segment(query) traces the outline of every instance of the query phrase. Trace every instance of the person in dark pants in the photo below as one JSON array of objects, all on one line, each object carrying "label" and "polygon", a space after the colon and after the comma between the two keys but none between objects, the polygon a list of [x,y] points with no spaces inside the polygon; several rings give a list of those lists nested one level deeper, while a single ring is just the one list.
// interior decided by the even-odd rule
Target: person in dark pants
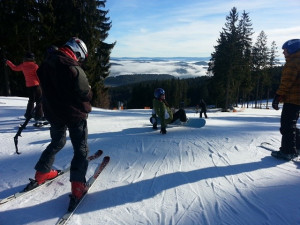
[{"label": "person in dark pants", "polygon": [[272,103],[272,107],[276,110],[279,109],[278,105],[280,101],[284,103],[281,115],[281,123],[280,132],[282,135],[281,146],[279,151],[275,151],[270,154],[277,158],[281,158],[287,160],[291,160],[299,155],[297,149],[300,150],[300,133],[297,127],[297,122],[299,117],[300,103],[300,39],[293,39],[284,43],[282,47],[286,62],[283,68],[282,73],[281,82]]},{"label": "person in dark pants", "polygon": [[88,166],[88,156],[89,150],[87,142],[88,135],[87,120],[88,114],[91,110],[91,106],[90,102],[92,98],[92,93],[86,75],[80,66],[80,62],[84,61],[88,54],[87,48],[84,42],[78,38],[71,38],[64,46],[50,53],[41,65],[37,72],[40,79],[43,92],[43,104],[46,117],[51,125],[50,132],[51,138],[51,142],[43,152],[35,166],[36,171],[35,180],[32,186],[36,186],[43,183],[47,180],[54,178],[58,175],[58,171],[52,169],[56,154],[63,148],[66,142],[66,131],[68,128],[71,141],[74,151],[74,155],[71,162],[70,174],[71,190],[70,201],[68,211],[73,211],[80,200],[86,192],[86,174]]},{"label": "person in dark pants", "polygon": [[153,125],[153,129],[157,129],[157,115],[161,122],[161,129],[160,133],[165,134],[168,132],[166,130],[167,124],[172,123],[179,119],[180,121],[185,122],[187,121],[185,110],[181,108],[176,112],[173,114],[168,104],[165,99],[165,91],[161,88],[157,88],[154,92],[152,115],[151,120]]},{"label": "person in dark pants", "polygon": [[201,99],[199,105],[201,109],[200,114],[200,118],[202,118],[202,114],[204,114],[205,118],[208,118],[206,113],[207,111],[206,104],[203,99]]},{"label": "person in dark pants", "polygon": [[[24,56],[23,64],[22,62],[20,65],[15,65],[10,61],[5,59],[5,63],[14,71],[22,71],[24,75],[26,83],[26,87],[28,91],[29,99],[27,105],[26,111],[24,115],[25,119],[29,116],[33,116],[35,120],[39,120],[43,119],[44,114],[43,112],[42,105],[41,100],[42,102],[41,96],[42,98],[42,91],[40,86],[40,82],[36,72],[39,67],[35,62],[35,57],[33,53],[29,52]],[[34,115],[32,115],[34,108],[35,107]]]}]

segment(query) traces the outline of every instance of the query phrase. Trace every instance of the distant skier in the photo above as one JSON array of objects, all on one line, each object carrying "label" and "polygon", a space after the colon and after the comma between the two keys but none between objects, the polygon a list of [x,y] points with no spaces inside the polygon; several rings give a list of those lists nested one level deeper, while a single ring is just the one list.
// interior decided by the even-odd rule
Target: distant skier
[{"label": "distant skier", "polygon": [[299,155],[298,154],[297,149],[300,150],[300,133],[297,127],[297,121],[299,117],[300,105],[300,39],[293,39],[284,43],[282,47],[286,62],[283,68],[282,73],[281,82],[272,103],[272,107],[276,110],[279,109],[278,105],[280,101],[284,103],[282,110],[281,117],[281,124],[280,131],[282,135],[281,146],[279,151],[272,152],[272,156],[283,159],[287,160],[291,160]]},{"label": "distant skier", "polygon": [[40,79],[43,90],[43,96],[45,115],[51,125],[50,132],[51,138],[51,142],[43,152],[35,167],[36,171],[35,180],[27,186],[27,189],[33,188],[58,175],[58,171],[51,169],[55,159],[55,155],[63,148],[66,143],[66,132],[68,128],[74,151],[74,155],[71,163],[70,178],[72,193],[70,200],[68,211],[73,211],[79,201],[86,192],[86,174],[88,166],[87,156],[89,151],[87,141],[88,136],[87,119],[88,114],[91,110],[91,106],[90,101],[92,97],[92,93],[86,75],[79,64],[87,58],[88,52],[87,47],[83,41],[77,38],[71,38],[65,45],[49,54],[41,65],[37,72]]},{"label": "distant skier", "polygon": [[33,53],[29,52],[25,54],[23,61],[24,62],[19,65],[15,65],[9,60],[5,59],[5,63],[14,71],[22,71],[24,75],[29,95],[29,98],[26,111],[24,115],[25,119],[26,118],[33,115],[32,114],[34,108],[34,104],[36,104],[35,112],[33,116],[35,120],[42,120],[44,115],[43,112],[41,100],[42,94],[42,90],[40,86],[40,82],[36,72],[39,67],[35,62],[35,57]]},{"label": "distant skier", "polygon": [[208,118],[206,113],[207,111],[207,109],[205,101],[202,99],[201,98],[199,105],[201,109],[200,114],[200,118],[202,118],[202,114],[204,114],[205,118]]},{"label": "distant skier", "polygon": [[161,88],[157,88],[154,92],[153,106],[152,113],[151,121],[153,125],[153,129],[157,129],[157,119],[159,118],[161,124],[161,128],[160,133],[165,134],[167,133],[166,129],[167,125],[168,124],[172,123],[179,119],[180,121],[185,122],[187,121],[185,110],[181,108],[177,112],[173,114],[168,104],[165,99],[165,91]]}]

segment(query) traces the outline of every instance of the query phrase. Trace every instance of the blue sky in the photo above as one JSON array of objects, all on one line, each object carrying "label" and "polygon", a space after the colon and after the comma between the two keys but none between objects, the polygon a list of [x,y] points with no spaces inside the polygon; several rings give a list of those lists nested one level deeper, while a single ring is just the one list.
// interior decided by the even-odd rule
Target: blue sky
[{"label": "blue sky", "polygon": [[278,47],[278,55],[282,56],[281,46],[287,40],[295,38],[300,38],[300,0],[242,0],[238,1],[232,0],[126,0],[107,0],[105,9],[110,11],[108,15],[112,23],[112,27],[109,33],[109,37],[105,40],[108,44],[117,40],[117,43],[111,54],[112,57],[175,57],[179,56],[188,57],[209,57],[214,50],[214,46],[226,21],[226,17],[234,6],[236,7],[240,16],[244,10],[248,13],[251,20],[254,33],[253,38],[255,44],[257,36],[262,30],[266,33],[269,47],[274,40]]}]

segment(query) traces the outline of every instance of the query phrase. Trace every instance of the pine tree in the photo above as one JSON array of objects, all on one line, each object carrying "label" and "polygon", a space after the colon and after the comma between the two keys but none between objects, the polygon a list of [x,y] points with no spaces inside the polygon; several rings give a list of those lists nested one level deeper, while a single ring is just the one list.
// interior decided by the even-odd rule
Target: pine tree
[{"label": "pine tree", "polygon": [[234,94],[238,88],[239,84],[238,83],[240,71],[240,61],[243,55],[240,29],[237,25],[238,21],[238,15],[237,10],[234,6],[226,18],[225,29],[224,27],[222,31],[218,40],[218,44],[215,48],[215,51],[212,55],[211,62],[209,65],[209,69],[213,74],[213,81],[215,85],[218,89],[218,101],[220,102],[220,106],[226,111],[231,103],[232,104],[234,100]]},{"label": "pine tree", "polygon": [[270,91],[272,87],[272,81],[276,73],[275,67],[277,67],[279,63],[278,59],[277,58],[277,47],[275,42],[274,40],[271,44],[271,46],[269,54],[268,68],[267,75],[268,77],[266,85],[267,91],[267,101],[266,106],[268,109],[268,103]]},{"label": "pine tree", "polygon": [[[89,77],[91,82],[94,95],[92,103],[96,106],[105,108],[109,108],[109,100],[108,89],[104,87],[104,79],[109,75],[110,63],[110,55],[115,43],[110,43],[112,44],[105,43],[105,39],[108,37],[108,33],[111,27],[111,22],[108,20],[111,18],[107,17],[108,10],[102,10],[99,8],[105,8],[106,1],[100,1],[88,0],[85,7],[86,7],[87,18],[85,27],[86,31],[87,38],[92,37],[89,43],[90,49],[96,49],[96,52],[91,51],[90,58],[93,60],[89,60],[87,65],[89,69],[88,71]],[[95,15],[92,17],[88,17],[88,15]]]},{"label": "pine tree", "polygon": [[267,37],[264,31],[261,31],[257,38],[257,40],[253,48],[253,66],[256,83],[255,104],[255,108],[258,108],[258,101],[262,99],[264,82],[265,84],[266,80],[266,70],[268,66],[269,54],[268,56]]},{"label": "pine tree", "polygon": [[[239,28],[241,36],[242,52],[242,57],[240,67],[240,85],[239,87],[241,88],[243,103],[242,101],[243,104],[246,99],[247,101],[247,106],[248,108],[249,96],[249,95],[253,87],[252,88],[251,71],[251,60],[252,36],[254,32],[253,31],[252,24],[250,19],[249,14],[244,11],[243,10],[242,17],[239,22]],[[240,97],[238,92],[237,97],[237,101],[239,97]]]},{"label": "pine tree", "polygon": [[103,80],[109,75],[110,63],[109,63],[111,51],[115,44],[116,43],[109,44],[104,42],[108,36],[108,32],[112,26],[107,15],[108,11],[102,10],[100,9],[105,7],[106,1],[92,0],[64,0],[66,1],[53,0],[52,3],[54,19],[54,27],[51,33],[56,35],[55,36],[52,43],[59,46],[66,42],[70,37],[77,36],[85,42],[89,51],[89,55],[84,67],[92,87],[93,95],[92,105],[100,107],[107,108],[109,107],[109,100],[108,89],[104,87]]}]

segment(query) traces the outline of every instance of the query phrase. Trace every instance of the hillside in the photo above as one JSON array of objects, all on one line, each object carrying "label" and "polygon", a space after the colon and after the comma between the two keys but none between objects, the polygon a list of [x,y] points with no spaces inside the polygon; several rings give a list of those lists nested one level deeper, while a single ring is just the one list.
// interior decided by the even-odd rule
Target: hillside
[{"label": "hillside", "polygon": [[129,75],[111,76],[107,77],[104,82],[105,86],[112,87],[122,86],[134,84],[147,81],[152,81],[159,80],[159,81],[163,80],[167,80],[174,79],[175,77],[171,75],[163,74],[131,74],[133,75]]}]

